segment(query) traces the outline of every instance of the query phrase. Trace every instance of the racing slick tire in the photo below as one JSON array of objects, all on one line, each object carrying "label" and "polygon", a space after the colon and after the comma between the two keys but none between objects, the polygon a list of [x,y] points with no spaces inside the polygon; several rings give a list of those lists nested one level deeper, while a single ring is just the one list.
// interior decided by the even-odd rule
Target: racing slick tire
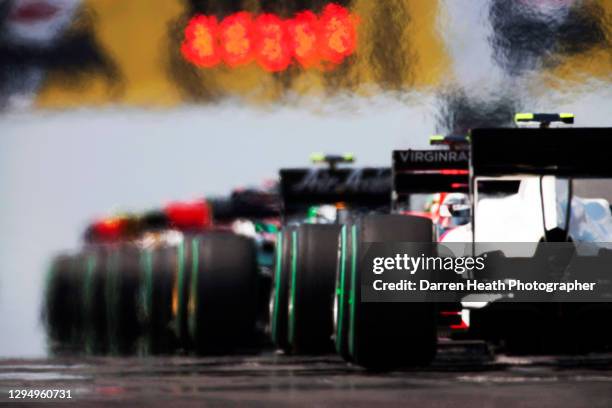
[{"label": "racing slick tire", "polygon": [[370,370],[389,370],[402,367],[422,366],[430,363],[435,356],[437,345],[437,308],[434,302],[407,303],[362,302],[360,291],[361,275],[368,272],[360,269],[358,259],[359,244],[365,242],[408,242],[429,243],[433,242],[433,228],[430,220],[422,217],[399,215],[367,215],[354,224],[345,226],[341,234],[341,250],[337,283],[338,283],[336,303],[336,346],[341,355],[347,360]]},{"label": "racing slick tire", "polygon": [[51,351],[56,352],[73,350],[79,346],[82,322],[81,308],[83,280],[80,266],[81,256],[59,255],[52,262],[46,280],[42,315],[49,340]]},{"label": "racing slick tire", "polygon": [[270,299],[270,334],[273,345],[278,349],[288,352],[290,351],[289,336],[288,332],[289,328],[289,281],[291,266],[293,238],[297,233],[297,227],[293,226],[286,226],[278,234],[275,249],[275,253],[274,274]]},{"label": "racing slick tire", "polygon": [[333,331],[333,307],[338,251],[338,239],[341,227],[337,225],[313,224],[303,224],[293,233],[294,237],[292,242],[288,318],[288,332],[291,351],[296,354],[311,354],[324,353],[333,351],[332,335]]},{"label": "racing slick tire", "polygon": [[176,293],[174,288],[178,266],[178,247],[162,245],[157,247],[145,249],[141,252],[140,266],[142,273],[141,300],[142,322],[144,334],[144,346],[146,354],[160,354],[172,352],[176,344],[176,338],[172,327]]},{"label": "racing slick tire", "polygon": [[109,350],[111,354],[133,354],[136,350],[137,342],[141,334],[140,304],[139,300],[141,283],[140,260],[140,251],[136,245],[129,243],[121,243],[112,249],[107,258],[106,301],[107,308],[106,312],[109,344]]},{"label": "racing slick tire", "polygon": [[194,267],[190,282],[189,317],[188,321],[189,331],[194,350],[198,354],[217,354],[238,351],[243,347],[249,347],[254,340],[257,309],[257,274],[256,249],[253,240],[236,234],[223,232],[210,232],[193,237],[192,254]]}]

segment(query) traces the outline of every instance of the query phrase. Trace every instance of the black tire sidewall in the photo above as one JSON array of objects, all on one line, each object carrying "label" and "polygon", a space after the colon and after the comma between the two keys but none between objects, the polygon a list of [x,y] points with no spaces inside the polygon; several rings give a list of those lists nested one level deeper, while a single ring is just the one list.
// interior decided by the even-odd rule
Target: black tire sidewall
[{"label": "black tire sidewall", "polygon": [[257,269],[255,244],[251,239],[231,233],[219,233],[201,234],[195,238],[197,250],[193,255],[198,257],[198,271],[192,275],[190,298],[190,332],[195,351],[199,354],[218,354],[232,351],[253,341],[257,307]]},{"label": "black tire sidewall", "polygon": [[333,305],[338,252],[338,240],[341,227],[337,225],[311,224],[303,224],[297,230],[297,242],[293,247],[297,252],[291,255],[295,257],[295,267],[291,268],[290,310],[291,308],[289,337],[292,351],[299,354],[325,353],[333,350],[332,338],[333,328]]},{"label": "black tire sidewall", "polygon": [[370,215],[361,219],[355,227],[356,236],[352,243],[353,259],[352,277],[354,300],[351,304],[351,319],[349,333],[349,350],[353,362],[368,369],[387,370],[401,367],[418,366],[430,363],[435,356],[437,343],[436,304],[431,302],[415,303],[399,303],[361,302],[360,290],[361,274],[368,272],[360,270],[358,261],[360,242],[411,242],[428,243],[433,241],[433,229],[431,220],[421,217],[398,215]]}]

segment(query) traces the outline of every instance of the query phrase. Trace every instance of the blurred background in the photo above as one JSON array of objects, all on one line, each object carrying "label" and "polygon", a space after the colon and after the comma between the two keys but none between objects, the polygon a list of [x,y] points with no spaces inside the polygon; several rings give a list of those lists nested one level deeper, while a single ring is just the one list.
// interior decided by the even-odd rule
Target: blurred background
[{"label": "blurred background", "polygon": [[472,127],[510,125],[515,111],[573,112],[578,126],[612,126],[612,0],[429,0],[345,0],[334,2],[342,25],[327,38],[333,54],[314,55],[314,62],[296,57],[272,68],[256,55],[235,63],[227,57],[208,65],[184,50],[190,47],[202,56],[211,40],[191,35],[188,28],[200,14],[224,22],[242,10],[257,16],[267,12],[285,21],[309,11],[323,20],[330,2],[315,0],[0,0],[0,328],[0,356],[43,356],[47,352],[39,316],[44,276],[52,255],[61,249],[77,248],[83,228],[94,217],[121,210],[143,210],[169,200],[224,193],[237,186],[258,184],[275,176],[279,167],[305,165],[311,151],[354,152],[360,164],[388,165],[392,148],[426,145],[429,134],[463,132]]}]

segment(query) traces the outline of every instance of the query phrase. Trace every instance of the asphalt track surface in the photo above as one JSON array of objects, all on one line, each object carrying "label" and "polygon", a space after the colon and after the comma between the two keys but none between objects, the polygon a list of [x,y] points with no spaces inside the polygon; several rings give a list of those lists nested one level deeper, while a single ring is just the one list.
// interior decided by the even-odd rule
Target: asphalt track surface
[{"label": "asphalt track surface", "polygon": [[[428,407],[573,407],[608,408],[612,406],[612,355],[512,357],[501,355],[493,356],[484,344],[475,342],[456,342],[441,344],[438,358],[432,366],[424,369],[385,373],[371,373],[347,365],[335,356],[313,357],[286,356],[270,352],[257,355],[198,358],[192,357],[66,357],[36,360],[0,360],[0,406],[11,402],[29,406],[43,403],[48,406],[60,403],[82,407],[101,407],[121,405],[140,407],[224,407],[229,406],[252,407],[300,406],[307,407],[372,407],[401,406]],[[70,389],[73,399],[64,401],[8,400],[9,389]]]}]

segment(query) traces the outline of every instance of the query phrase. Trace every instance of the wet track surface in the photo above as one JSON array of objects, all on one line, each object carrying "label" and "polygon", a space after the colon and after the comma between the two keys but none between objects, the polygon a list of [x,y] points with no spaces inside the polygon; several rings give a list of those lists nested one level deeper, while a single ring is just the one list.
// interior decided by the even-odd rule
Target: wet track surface
[{"label": "wet track surface", "polygon": [[[206,407],[229,406],[265,407],[286,405],[343,407],[400,406],[436,407],[441,406],[468,407],[612,407],[612,353],[583,356],[548,356],[526,357],[492,356],[482,343],[443,343],[435,364],[425,369],[386,373],[370,373],[347,365],[335,356],[315,357],[294,357],[268,353],[252,356],[213,357],[208,358],[174,357],[119,358],[115,357],[66,357],[43,360],[0,360],[0,404],[8,402],[9,389],[71,389],[72,399],[67,403],[76,403],[80,407],[122,404],[152,407],[169,405]],[[20,400],[33,405],[33,400]]]}]

